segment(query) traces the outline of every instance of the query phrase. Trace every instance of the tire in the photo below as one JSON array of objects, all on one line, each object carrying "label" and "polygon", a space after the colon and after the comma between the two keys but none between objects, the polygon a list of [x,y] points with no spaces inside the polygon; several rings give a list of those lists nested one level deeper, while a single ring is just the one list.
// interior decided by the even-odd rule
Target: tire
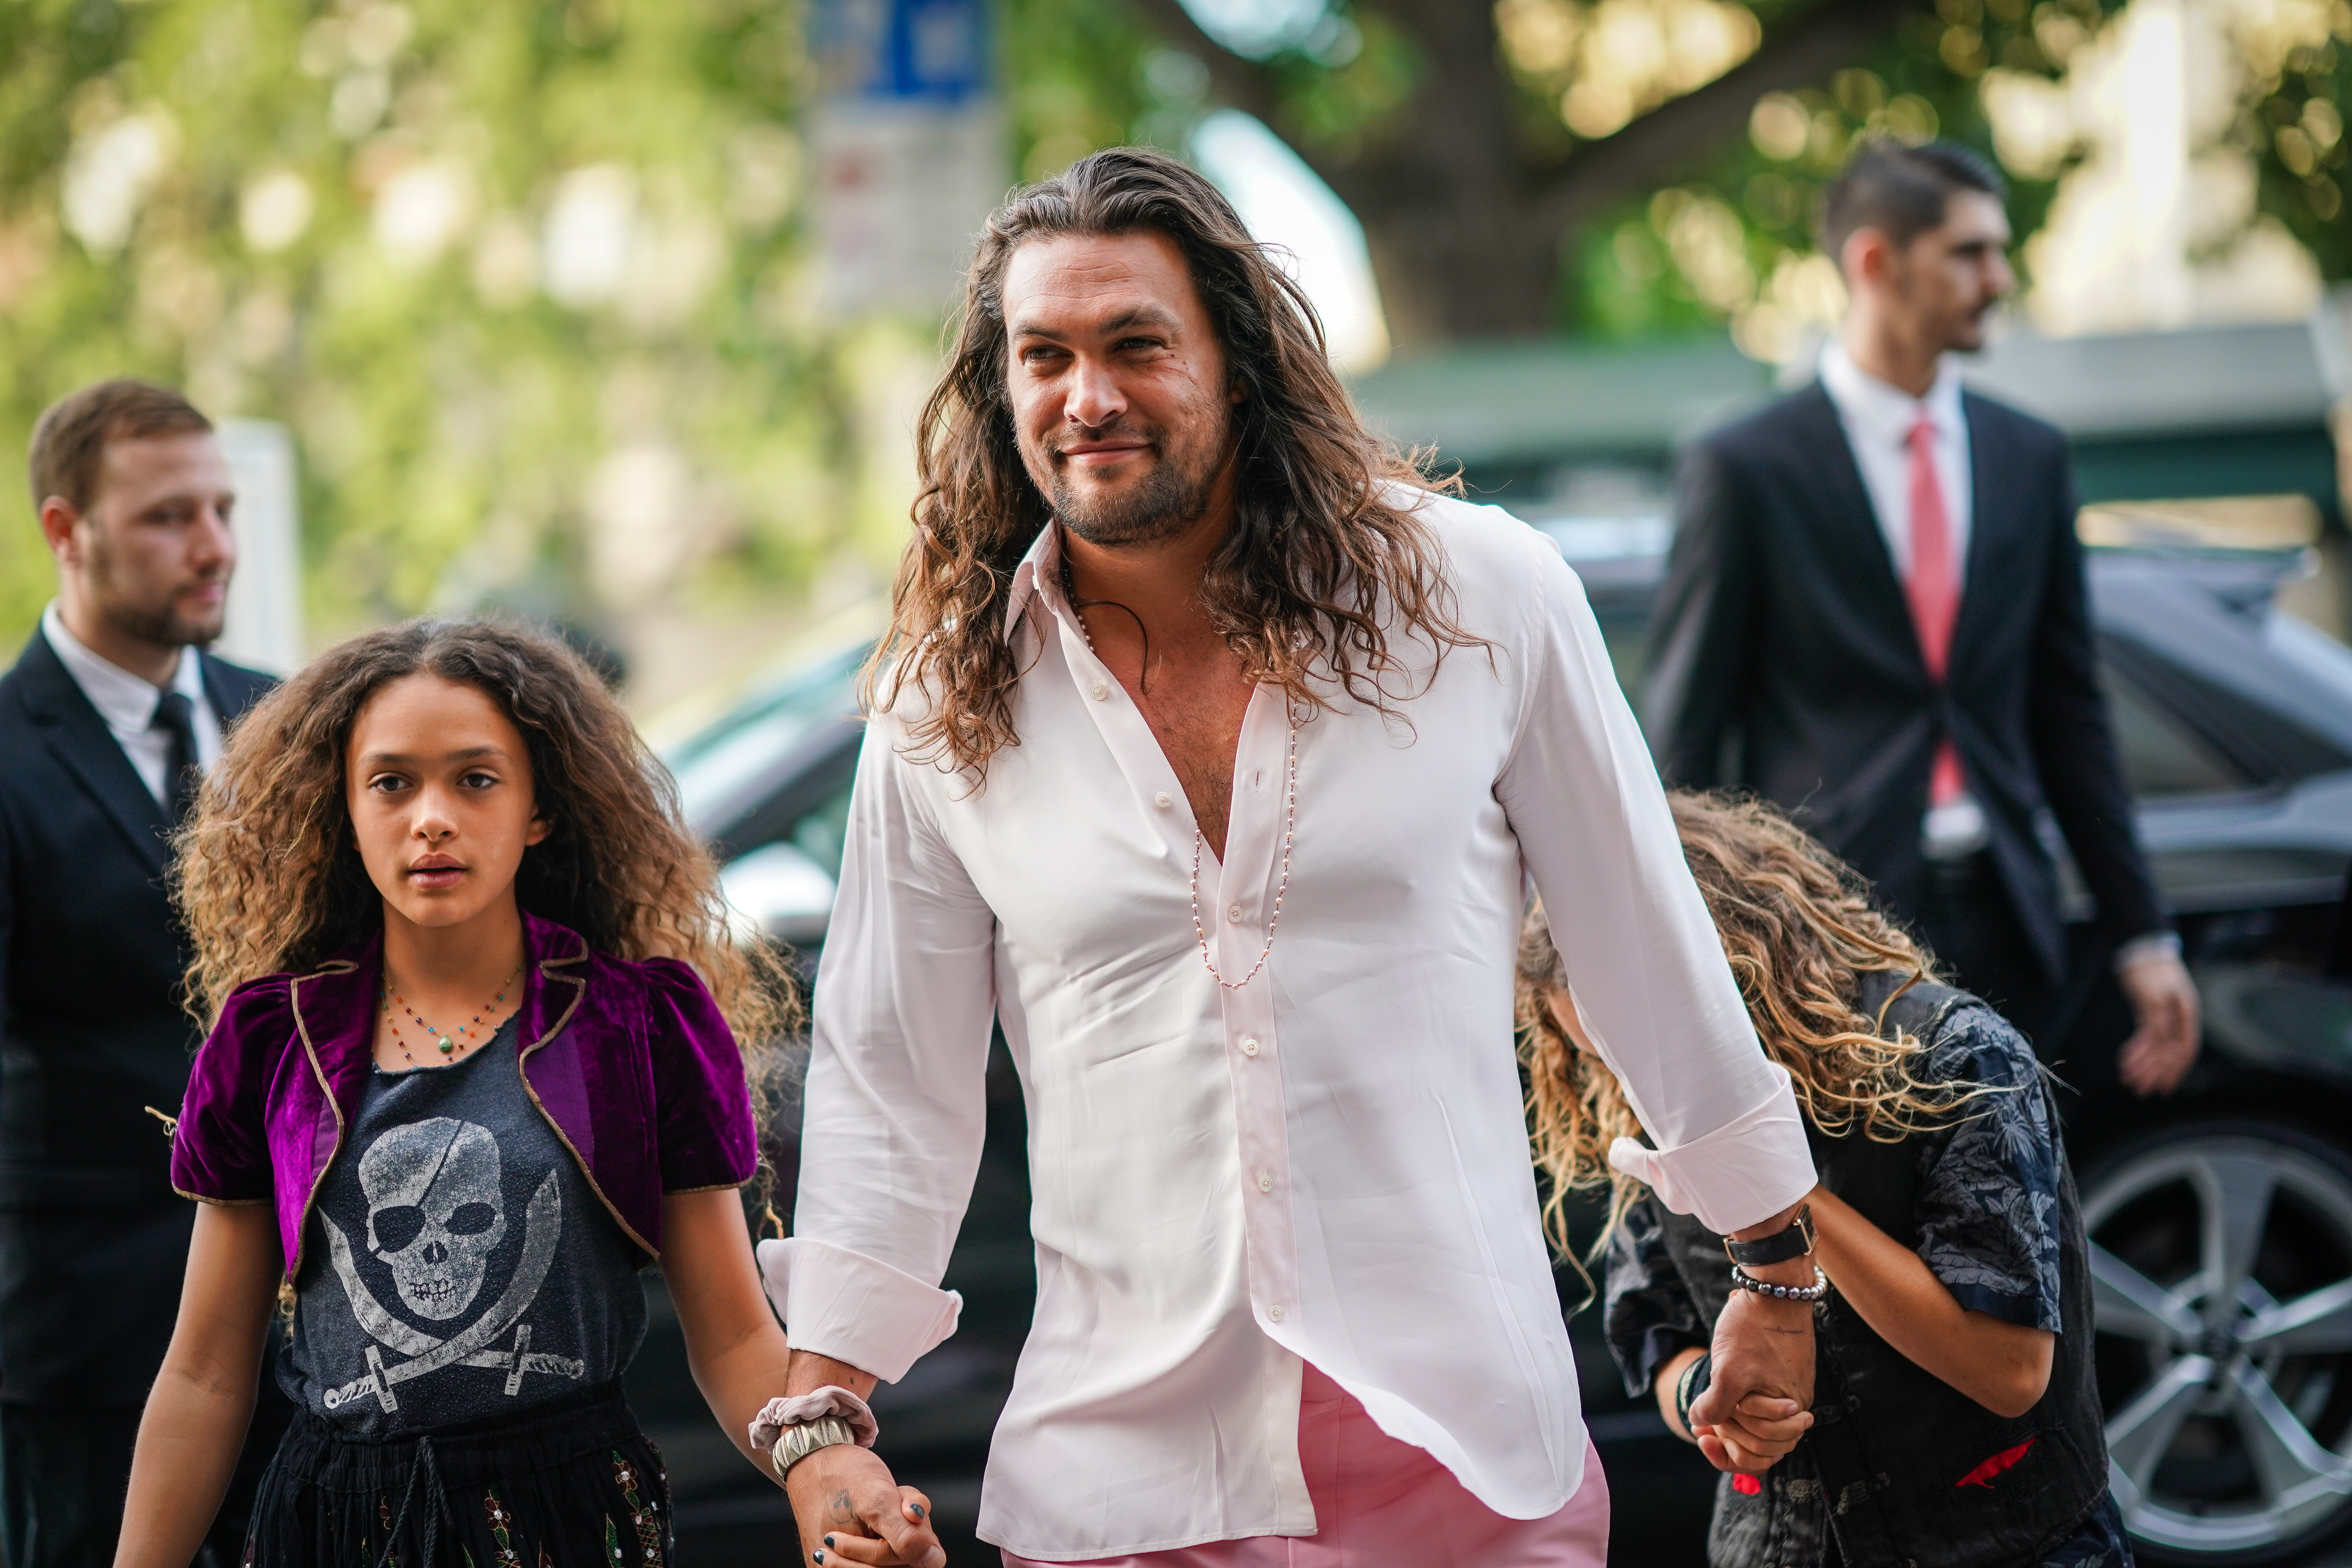
[{"label": "tire", "polygon": [[2239,1564],[2275,1562],[2312,1548],[2352,1522],[2352,1160],[2334,1146],[2276,1122],[2218,1121],[2169,1125],[2099,1158],[2082,1182],[2084,1223],[2092,1241],[2096,1362],[2116,1498],[2143,1557],[2168,1563]]}]

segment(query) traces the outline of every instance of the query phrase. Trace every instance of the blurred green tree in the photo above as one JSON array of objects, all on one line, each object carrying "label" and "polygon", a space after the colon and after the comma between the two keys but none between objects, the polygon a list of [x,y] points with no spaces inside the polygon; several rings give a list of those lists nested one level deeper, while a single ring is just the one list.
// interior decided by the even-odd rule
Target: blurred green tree
[{"label": "blurred green tree", "polygon": [[[41,405],[79,384],[126,371],[182,383],[208,411],[284,419],[299,443],[313,635],[491,594],[535,612],[593,622],[610,605],[738,583],[797,584],[862,528],[888,535],[895,508],[859,495],[851,387],[856,345],[821,320],[803,233],[803,144],[794,121],[808,89],[798,7],[745,0],[6,0],[0,4],[0,440],[18,452]],[[22,636],[51,587],[45,555],[22,499],[1,510],[0,638]]]},{"label": "blurred green tree", "polygon": [[[1836,303],[1838,282],[1811,249],[1810,227],[1818,190],[1862,135],[1948,136],[1994,153],[1987,84],[2057,79],[2122,8],[2119,0],[1124,0],[1158,39],[1113,84],[1097,119],[1117,121],[1140,79],[1160,101],[1144,116],[1164,127],[1189,91],[1255,113],[1301,154],[1363,221],[1394,338],[1404,346],[1568,327],[1622,336],[1732,322],[1744,346],[1770,358]],[[2352,64],[2352,6],[2344,0],[2277,0],[2241,40],[2242,110],[2225,143],[2257,159],[2261,205],[2313,250],[2326,279],[2352,277],[2352,226],[2341,222],[2344,111]],[[2021,241],[2042,226],[2059,181],[2088,151],[2075,142],[2012,170],[2011,219]],[[1058,142],[1030,141],[1031,174],[1065,163],[1087,145],[1086,111],[1062,114]],[[1015,12],[1059,12],[1066,0],[1009,0]]]}]

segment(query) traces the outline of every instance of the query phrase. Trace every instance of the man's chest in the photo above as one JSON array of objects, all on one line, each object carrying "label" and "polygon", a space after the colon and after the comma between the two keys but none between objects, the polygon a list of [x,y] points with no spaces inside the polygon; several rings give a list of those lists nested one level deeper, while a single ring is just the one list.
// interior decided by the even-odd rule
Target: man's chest
[{"label": "man's chest", "polygon": [[[1277,688],[1260,689],[1234,731],[1203,725],[1165,743],[1139,707],[1117,690],[1097,700],[1058,670],[1024,693],[1020,745],[998,752],[982,790],[933,773],[920,775],[940,835],[996,919],[1009,951],[1048,955],[1056,966],[1122,965],[1160,950],[1194,964],[1195,912],[1213,945],[1224,927],[1262,939],[1280,890],[1282,942],[1328,918],[1409,920],[1419,900],[1454,896],[1464,879],[1517,881],[1517,845],[1494,789],[1511,746],[1513,709],[1500,683],[1464,658],[1463,679],[1386,716],[1366,710],[1298,711],[1294,717]],[[1222,848],[1199,831],[1191,800],[1198,788],[1213,793],[1228,809]]]}]

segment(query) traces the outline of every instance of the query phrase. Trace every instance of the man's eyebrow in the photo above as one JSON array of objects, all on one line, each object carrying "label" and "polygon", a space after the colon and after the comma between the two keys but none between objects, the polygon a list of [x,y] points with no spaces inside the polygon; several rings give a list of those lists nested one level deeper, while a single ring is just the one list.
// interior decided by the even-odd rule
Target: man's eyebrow
[{"label": "man's eyebrow", "polygon": [[[1124,310],[1096,324],[1092,331],[1103,334],[1112,334],[1138,326],[1168,328],[1179,325],[1178,319],[1171,312],[1157,305],[1143,304]],[[1009,327],[1009,335],[1014,339],[1034,338],[1060,342],[1074,334],[1035,321],[1017,321]]]},{"label": "man's eyebrow", "polygon": [[[446,753],[438,760],[447,763],[460,763],[493,757],[506,758],[505,749],[493,743],[459,750]],[[424,760],[415,753],[389,752],[377,752],[365,754],[362,760],[364,765],[374,766],[413,764]]]}]

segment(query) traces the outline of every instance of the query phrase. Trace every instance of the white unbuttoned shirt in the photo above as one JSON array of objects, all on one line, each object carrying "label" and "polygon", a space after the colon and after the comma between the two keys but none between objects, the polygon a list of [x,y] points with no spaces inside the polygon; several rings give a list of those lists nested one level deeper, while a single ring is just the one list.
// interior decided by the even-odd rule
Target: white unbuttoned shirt
[{"label": "white unbuttoned shirt", "polygon": [[[1547,540],[1502,511],[1432,496],[1422,511],[1444,553],[1459,624],[1489,642],[1432,659],[1426,643],[1400,641],[1411,693],[1386,716],[1349,701],[1297,723],[1295,854],[1270,956],[1248,984],[1224,990],[1203,966],[1188,889],[1197,836],[1182,788],[1139,709],[1089,647],[1058,586],[1058,531],[1049,527],[1016,573],[1006,625],[1024,668],[1013,711],[1020,742],[993,755],[982,786],[909,755],[902,710],[872,721],[855,787],[841,889],[818,978],[794,1238],[762,1244],[762,1270],[794,1344],[894,1380],[953,1329],[959,1300],[939,1288],[980,1160],[991,1017],[1001,1018],[1027,1102],[1038,1296],[1034,1323],[988,1459],[979,1533],[1028,1558],[1067,1561],[1317,1528],[1297,1451],[1301,1357],[1339,1382],[1388,1433],[1428,1450],[1489,1509],[1525,1520],[1559,1510],[1580,1485],[1585,1442],[1570,1349],[1540,1227],[1514,1048],[1512,974],[1528,874],[1544,897],[1580,1009],[1658,1148],[1621,1143],[1615,1157],[1718,1232],[1751,1226],[1794,1203],[1815,1180],[1788,1078],[1761,1055],[1579,582]],[[1225,858],[1200,851],[1198,912],[1219,970],[1238,981],[1261,953],[1281,871],[1289,727],[1280,688],[1262,685],[1247,706],[1235,761]]]}]

